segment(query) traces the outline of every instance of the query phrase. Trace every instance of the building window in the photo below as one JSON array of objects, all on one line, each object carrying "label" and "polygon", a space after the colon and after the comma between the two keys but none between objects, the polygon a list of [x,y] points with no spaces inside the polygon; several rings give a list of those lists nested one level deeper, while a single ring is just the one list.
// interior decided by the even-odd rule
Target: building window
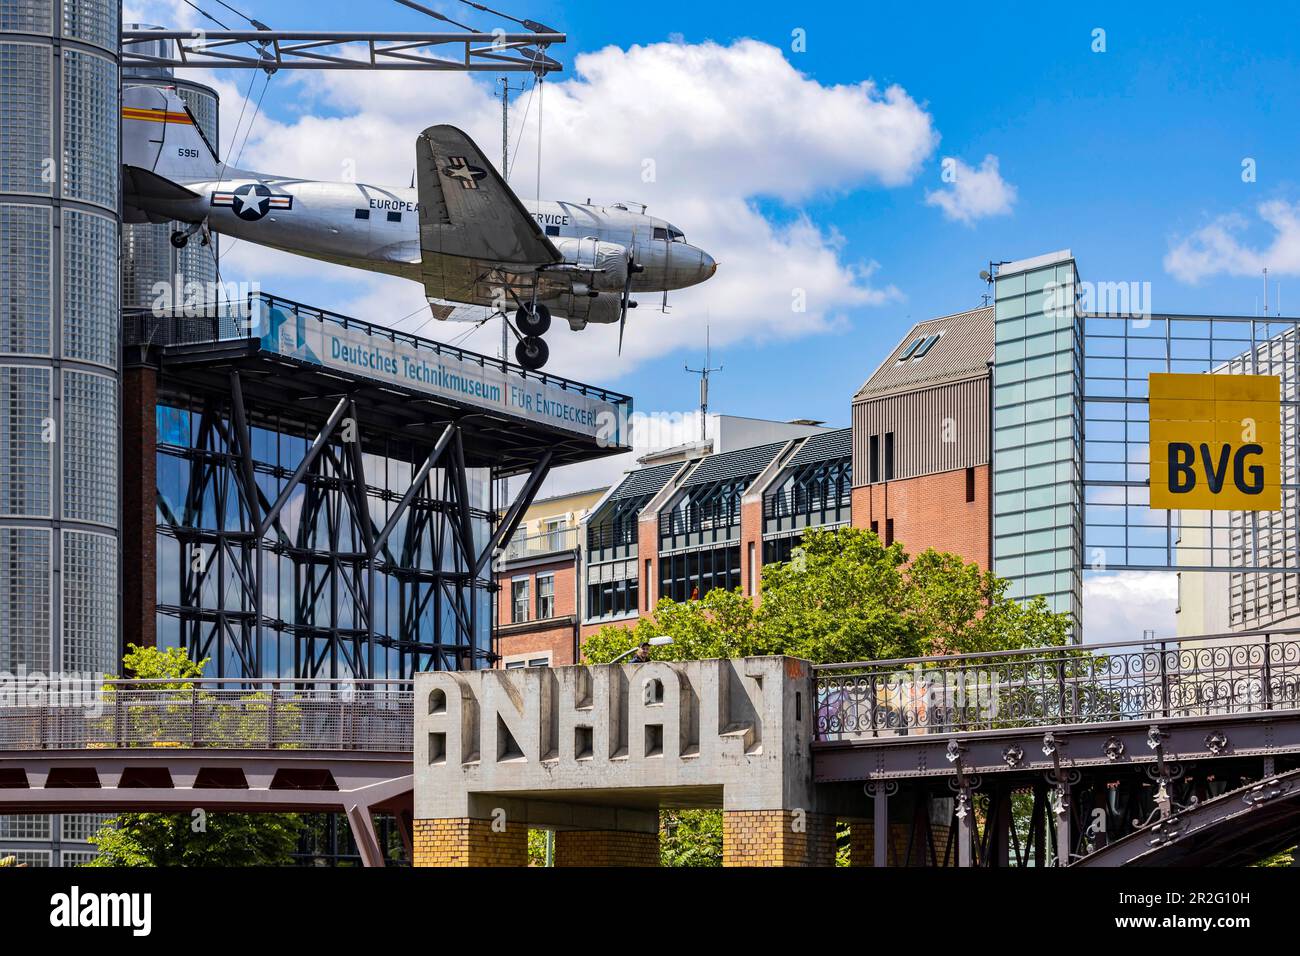
[{"label": "building window", "polygon": [[537,575],[536,582],[537,586],[536,607],[537,620],[547,620],[555,616],[555,577],[553,573]]},{"label": "building window", "polygon": [[518,669],[528,667],[546,667],[551,665],[551,652],[532,652],[528,654],[518,655],[505,658],[503,664],[505,669]]},{"label": "building window", "polygon": [[526,577],[512,579],[511,584],[512,607],[511,616],[511,623],[520,623],[528,621],[529,617],[530,597],[530,580]]},{"label": "building window", "polygon": [[638,608],[638,582],[635,577],[636,565],[634,561],[619,561],[590,566],[587,572],[587,597],[586,616],[589,620],[635,613]]},{"label": "building window", "polygon": [[967,503],[975,502],[975,470],[972,466],[965,469],[965,499]]},{"label": "building window", "polygon": [[885,546],[887,547],[893,544],[894,540],[894,521],[891,517],[886,519],[885,538]]},{"label": "building window", "polygon": [[884,437],[884,480],[889,481],[893,479],[894,475],[894,432],[887,432]]},{"label": "building window", "polygon": [[753,595],[757,593],[757,563],[755,559],[755,543],[751,541],[748,544],[747,552],[748,562],[748,594]]},{"label": "building window", "polygon": [[877,520],[873,520],[870,526],[873,534],[879,534],[879,523]]},{"label": "building window", "polygon": [[876,483],[880,480],[879,475],[879,435],[871,435],[869,441],[869,483]]},{"label": "building window", "polygon": [[678,602],[703,598],[710,590],[720,587],[731,591],[742,587],[741,554],[739,545],[712,550],[691,551],[661,556],[659,560],[660,595]]},{"label": "building window", "polygon": [[565,550],[566,542],[567,518],[549,518],[542,521],[542,531],[545,536],[545,547],[547,552]]},{"label": "building window", "polygon": [[647,583],[645,590],[645,609],[648,613],[650,609],[651,591],[650,583],[652,579],[652,564],[651,559],[645,559],[645,570],[643,578]]}]

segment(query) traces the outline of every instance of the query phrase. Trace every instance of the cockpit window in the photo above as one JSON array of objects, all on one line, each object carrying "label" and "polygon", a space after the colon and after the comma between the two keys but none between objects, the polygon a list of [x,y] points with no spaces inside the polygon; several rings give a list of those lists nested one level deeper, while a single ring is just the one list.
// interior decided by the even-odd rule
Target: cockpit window
[{"label": "cockpit window", "polygon": [[653,227],[653,239],[658,240],[668,240],[668,231],[663,227]]},{"label": "cockpit window", "polygon": [[686,240],[683,232],[671,226],[668,229],[668,236],[671,241],[685,243]]}]

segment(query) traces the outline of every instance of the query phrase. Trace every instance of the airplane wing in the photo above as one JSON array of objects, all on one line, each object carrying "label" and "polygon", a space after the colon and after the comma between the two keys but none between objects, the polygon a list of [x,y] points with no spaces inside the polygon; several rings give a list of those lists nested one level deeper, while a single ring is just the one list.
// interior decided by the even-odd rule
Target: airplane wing
[{"label": "airplane wing", "polygon": [[532,283],[538,268],[563,262],[561,255],[475,143],[462,131],[446,124],[428,128],[417,138],[416,157],[422,277],[427,297],[462,302],[474,302],[492,298],[492,287],[519,281]]}]

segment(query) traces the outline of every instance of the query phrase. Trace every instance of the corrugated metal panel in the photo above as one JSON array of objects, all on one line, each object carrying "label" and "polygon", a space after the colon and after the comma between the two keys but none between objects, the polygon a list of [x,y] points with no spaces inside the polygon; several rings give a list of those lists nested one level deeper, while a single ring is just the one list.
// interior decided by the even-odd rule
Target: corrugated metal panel
[{"label": "corrugated metal panel", "polygon": [[704,458],[684,483],[683,487],[691,486],[723,480],[756,476],[771,462],[776,455],[788,443],[783,441],[729,452]]},{"label": "corrugated metal panel", "polygon": [[789,462],[789,467],[795,467],[814,462],[831,460],[850,456],[852,444],[852,427],[833,431],[825,434],[815,435],[808,439]]},{"label": "corrugated metal panel", "polygon": [[[879,435],[883,458],[883,435],[893,431],[895,455],[893,480],[985,464],[989,462],[989,378],[987,374],[967,380],[858,402],[853,405],[853,478],[855,487],[866,485],[870,476],[868,453],[870,435]],[[883,480],[883,462],[880,473]]]},{"label": "corrugated metal panel", "polygon": [[[855,395],[854,401],[897,392],[902,389],[963,378],[985,369],[994,356],[994,308],[987,307],[919,322],[903,339]],[[923,358],[899,362],[900,358],[917,339],[941,332],[941,336]]]}]

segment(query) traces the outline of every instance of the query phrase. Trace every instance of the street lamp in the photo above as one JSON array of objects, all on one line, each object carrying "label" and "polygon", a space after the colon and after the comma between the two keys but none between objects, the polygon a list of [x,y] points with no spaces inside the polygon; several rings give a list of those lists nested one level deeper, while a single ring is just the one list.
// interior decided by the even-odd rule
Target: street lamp
[{"label": "street lamp", "polygon": [[[674,640],[672,636],[658,636],[649,638],[645,643],[651,646],[661,646],[673,644]],[[633,654],[640,646],[639,644],[620,655],[609,663],[616,664],[625,658]]]}]

